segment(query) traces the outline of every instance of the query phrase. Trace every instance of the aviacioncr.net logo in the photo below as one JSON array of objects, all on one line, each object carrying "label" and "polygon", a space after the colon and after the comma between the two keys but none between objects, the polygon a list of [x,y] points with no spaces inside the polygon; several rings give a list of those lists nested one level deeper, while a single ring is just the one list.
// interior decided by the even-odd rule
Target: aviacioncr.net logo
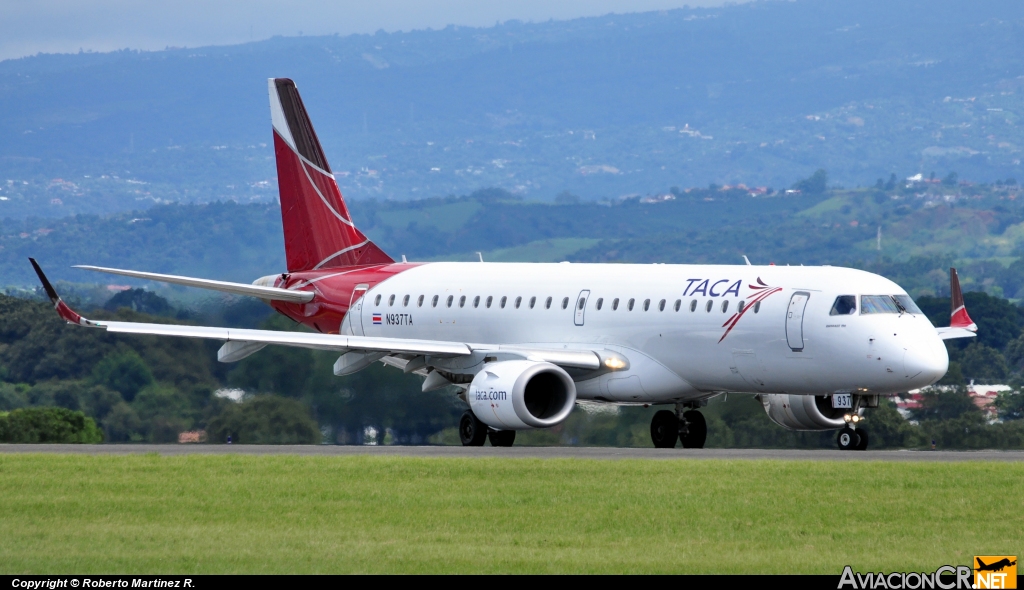
[{"label": "aviacioncr.net logo", "polygon": [[972,590],[973,586],[971,579],[972,569],[966,566],[945,565],[930,573],[907,572],[877,573],[855,573],[850,566],[845,566],[838,586],[838,590],[848,589],[853,590],[873,590],[877,589],[896,590],[951,590],[955,589]]}]

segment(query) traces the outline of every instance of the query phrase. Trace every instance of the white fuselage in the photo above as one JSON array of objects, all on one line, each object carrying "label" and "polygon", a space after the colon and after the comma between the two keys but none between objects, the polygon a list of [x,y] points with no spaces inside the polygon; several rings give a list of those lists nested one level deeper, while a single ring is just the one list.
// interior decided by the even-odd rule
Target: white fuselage
[{"label": "white fuselage", "polygon": [[[630,370],[610,373],[577,383],[579,398],[622,403],[644,403],[702,399],[721,392],[776,393],[820,395],[841,392],[889,395],[932,384],[945,374],[948,363],[946,349],[927,317],[914,313],[862,313],[860,304],[853,315],[829,315],[839,295],[906,295],[898,285],[876,274],[841,267],[686,265],[463,263],[430,263],[406,270],[372,287],[364,297],[359,311],[346,319],[343,332],[358,335],[562,348],[603,348],[620,352],[630,361]],[[741,300],[746,308],[737,318]]]}]

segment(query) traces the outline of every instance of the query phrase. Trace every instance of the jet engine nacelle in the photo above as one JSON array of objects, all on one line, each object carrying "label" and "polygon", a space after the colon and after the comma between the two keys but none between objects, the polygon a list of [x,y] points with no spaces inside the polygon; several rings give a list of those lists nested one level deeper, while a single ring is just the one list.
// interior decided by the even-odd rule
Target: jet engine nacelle
[{"label": "jet engine nacelle", "polygon": [[477,418],[489,426],[501,430],[522,430],[555,426],[565,420],[573,408],[576,398],[576,387],[570,376],[561,368],[550,363],[524,360],[490,362],[473,379],[466,394],[466,399]]},{"label": "jet engine nacelle", "polygon": [[817,431],[843,428],[846,424],[843,418],[848,410],[832,408],[830,396],[822,396],[779,394],[761,394],[759,398],[770,419],[777,424],[790,430],[803,431]]}]

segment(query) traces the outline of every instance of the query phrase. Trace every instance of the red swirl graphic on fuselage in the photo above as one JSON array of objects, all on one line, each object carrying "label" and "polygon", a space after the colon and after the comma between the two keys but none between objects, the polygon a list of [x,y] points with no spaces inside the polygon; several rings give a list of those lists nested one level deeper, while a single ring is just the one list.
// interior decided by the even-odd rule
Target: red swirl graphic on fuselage
[{"label": "red swirl graphic on fuselage", "polygon": [[723,325],[726,329],[719,341],[719,344],[729,334],[746,312],[753,308],[756,304],[777,292],[782,291],[782,287],[773,287],[769,286],[758,277],[756,280],[758,284],[748,284],[748,287],[755,292],[747,297],[748,303],[739,311],[733,314]]}]

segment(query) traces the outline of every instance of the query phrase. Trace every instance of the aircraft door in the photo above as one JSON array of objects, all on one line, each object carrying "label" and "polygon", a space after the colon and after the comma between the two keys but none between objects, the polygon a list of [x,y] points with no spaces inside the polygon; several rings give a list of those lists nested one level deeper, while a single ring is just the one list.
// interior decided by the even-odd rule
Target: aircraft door
[{"label": "aircraft door", "polygon": [[787,342],[789,346],[794,352],[798,352],[802,351],[804,347],[803,326],[803,318],[810,293],[801,291],[794,293],[791,297],[787,313],[786,324],[786,332]]},{"label": "aircraft door", "polygon": [[590,290],[582,290],[576,300],[574,322],[576,326],[584,326],[584,317],[587,301],[590,294]]},{"label": "aircraft door", "polygon": [[363,297],[368,289],[368,284],[357,284],[353,290],[350,300],[348,314],[354,335],[364,335],[362,323],[362,311]]}]

